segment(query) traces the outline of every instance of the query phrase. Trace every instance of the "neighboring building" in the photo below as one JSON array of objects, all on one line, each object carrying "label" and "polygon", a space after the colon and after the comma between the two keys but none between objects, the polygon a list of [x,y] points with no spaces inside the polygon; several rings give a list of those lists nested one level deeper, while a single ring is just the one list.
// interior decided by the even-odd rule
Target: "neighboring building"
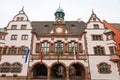
[{"label": "neighboring building", "polygon": [[114,39],[116,43],[117,52],[120,57],[120,24],[118,23],[108,23],[108,22],[104,20],[103,22],[107,28],[112,30],[115,34]]},{"label": "neighboring building", "polygon": [[[93,11],[91,15],[91,16],[86,24],[84,21],[65,21],[64,18],[65,14],[62,8],[59,6],[54,15],[55,15],[55,21],[29,21],[28,18],[23,9],[13,18],[13,20],[8,23],[8,26],[3,29],[0,30],[0,54],[1,52],[0,59],[0,79],[4,78],[5,76],[8,80],[8,78],[19,79],[24,79],[26,78],[30,80],[31,79],[54,80],[76,80],[74,79],[81,80],[119,80],[120,78],[119,73],[120,73],[118,64],[117,63],[119,60],[115,58],[118,58],[116,51],[116,43],[114,40],[114,35],[115,35],[113,31],[106,28],[103,23],[96,15]],[[30,56],[29,60],[25,64],[26,52],[29,47],[30,49]]]}]

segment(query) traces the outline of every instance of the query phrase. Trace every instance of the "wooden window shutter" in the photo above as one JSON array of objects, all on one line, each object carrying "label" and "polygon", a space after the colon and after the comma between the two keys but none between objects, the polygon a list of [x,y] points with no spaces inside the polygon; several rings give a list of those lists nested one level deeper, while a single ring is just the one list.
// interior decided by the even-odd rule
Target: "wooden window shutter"
[{"label": "wooden window shutter", "polygon": [[68,51],[68,43],[65,43],[65,48],[64,49],[66,54]]},{"label": "wooden window shutter", "polygon": [[83,47],[81,43],[79,43],[79,52],[82,53],[83,51]]},{"label": "wooden window shutter", "polygon": [[54,51],[54,43],[51,43],[50,48],[50,52],[53,53]]},{"label": "wooden window shutter", "polygon": [[36,43],[36,53],[40,53],[40,43]]}]

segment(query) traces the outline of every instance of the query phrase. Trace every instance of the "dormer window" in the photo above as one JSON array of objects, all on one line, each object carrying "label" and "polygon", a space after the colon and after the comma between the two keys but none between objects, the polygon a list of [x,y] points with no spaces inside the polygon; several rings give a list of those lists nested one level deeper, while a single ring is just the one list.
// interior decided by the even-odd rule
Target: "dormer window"
[{"label": "dormer window", "polygon": [[113,34],[109,33],[105,36],[107,36],[107,40],[113,40]]},{"label": "dormer window", "polygon": [[17,29],[17,25],[12,25],[11,28],[12,30],[16,30]]},{"label": "dormer window", "polygon": [[99,25],[97,24],[92,25],[94,26],[94,29],[99,29]]}]

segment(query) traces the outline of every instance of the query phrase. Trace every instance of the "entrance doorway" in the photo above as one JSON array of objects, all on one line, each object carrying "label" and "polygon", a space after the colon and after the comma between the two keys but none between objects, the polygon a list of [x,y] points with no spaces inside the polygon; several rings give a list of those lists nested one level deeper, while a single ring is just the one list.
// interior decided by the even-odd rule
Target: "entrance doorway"
[{"label": "entrance doorway", "polygon": [[76,64],[72,64],[69,68],[69,76],[71,80],[77,79],[81,80],[85,80],[85,71],[83,67],[78,63]]},{"label": "entrance doorway", "polygon": [[52,66],[51,71],[51,78],[54,79],[64,79],[66,76],[66,69],[65,68],[62,64],[58,63],[60,64],[56,64]]},{"label": "entrance doorway", "polygon": [[33,78],[36,79],[43,79],[47,78],[47,72],[48,74],[47,69],[47,67],[43,64],[37,63],[39,64],[36,64],[33,68]]}]

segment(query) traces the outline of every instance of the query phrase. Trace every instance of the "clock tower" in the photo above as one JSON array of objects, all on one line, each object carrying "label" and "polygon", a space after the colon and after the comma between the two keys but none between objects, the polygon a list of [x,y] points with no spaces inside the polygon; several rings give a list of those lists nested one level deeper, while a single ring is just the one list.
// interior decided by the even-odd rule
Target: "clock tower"
[{"label": "clock tower", "polygon": [[55,34],[60,35],[64,34],[66,29],[65,28],[65,23],[64,18],[65,14],[63,9],[62,9],[60,5],[59,6],[59,7],[54,14],[55,16],[55,18],[56,22],[55,20],[54,30]]},{"label": "clock tower", "polygon": [[55,15],[55,20],[58,21],[64,21],[64,18],[65,14],[63,10],[59,4],[59,7],[56,11],[54,15]]}]

